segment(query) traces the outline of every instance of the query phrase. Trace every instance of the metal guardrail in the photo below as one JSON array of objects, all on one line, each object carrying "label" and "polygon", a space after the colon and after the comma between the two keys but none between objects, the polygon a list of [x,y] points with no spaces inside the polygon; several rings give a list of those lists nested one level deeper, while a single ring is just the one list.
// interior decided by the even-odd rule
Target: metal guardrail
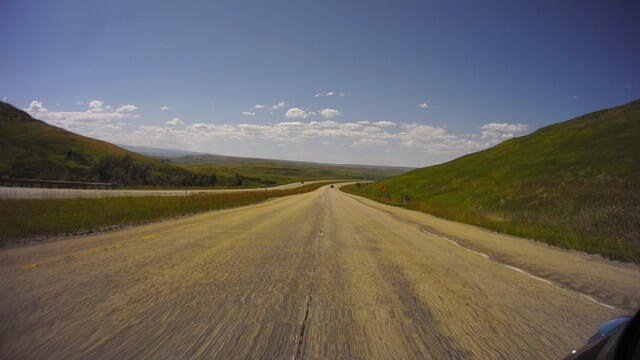
[{"label": "metal guardrail", "polygon": [[84,182],[53,181],[49,180],[40,180],[18,179],[0,179],[0,186],[18,187],[41,188],[77,189],[114,189],[117,187],[117,183],[106,183]]}]

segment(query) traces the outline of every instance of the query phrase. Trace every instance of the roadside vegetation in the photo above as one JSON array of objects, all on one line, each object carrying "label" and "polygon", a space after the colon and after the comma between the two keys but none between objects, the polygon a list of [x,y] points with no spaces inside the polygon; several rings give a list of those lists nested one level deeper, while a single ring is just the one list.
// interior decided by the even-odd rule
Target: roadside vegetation
[{"label": "roadside vegetation", "polygon": [[38,238],[89,233],[98,231],[145,223],[179,216],[258,203],[271,198],[293,195],[313,191],[329,183],[315,183],[296,188],[283,190],[240,192],[217,194],[197,194],[184,197],[176,196],[126,197],[100,198],[40,199],[26,200],[0,199],[0,245]]},{"label": "roadside vegetation", "polygon": [[259,182],[264,185],[281,184],[304,181],[342,179],[381,179],[399,175],[411,169],[403,168],[389,168],[379,167],[375,168],[361,167],[354,167],[320,164],[305,164],[289,162],[259,161],[244,163],[208,163],[208,156],[188,156],[183,158],[170,159],[169,164],[188,170],[201,176],[214,173],[220,179],[234,179],[236,174],[242,174],[248,183]]},{"label": "roadside vegetation", "polygon": [[[504,142],[490,149],[466,156],[444,164],[416,170],[398,177],[375,183],[342,187],[346,191],[385,203],[425,212],[444,218],[475,225],[500,232],[542,241],[559,247],[599,254],[611,259],[640,264],[640,145],[640,100],[622,106],[592,113],[575,119],[545,127],[529,135]],[[381,192],[381,184],[386,185],[386,192]]]}]

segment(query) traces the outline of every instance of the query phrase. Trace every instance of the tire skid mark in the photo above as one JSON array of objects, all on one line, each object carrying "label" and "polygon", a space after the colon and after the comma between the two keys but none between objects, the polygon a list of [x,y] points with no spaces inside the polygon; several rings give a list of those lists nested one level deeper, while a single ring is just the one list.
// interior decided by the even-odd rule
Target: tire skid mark
[{"label": "tire skid mark", "polygon": [[390,212],[384,211],[395,220],[417,228],[422,232],[442,239],[454,244],[459,247],[468,251],[479,255],[488,260],[507,267],[523,275],[538,281],[540,281],[566,291],[575,293],[601,306],[614,310],[618,309],[617,308],[609,304],[596,300],[595,298],[576,289],[566,287],[561,285],[560,283],[537,276],[523,269],[510,265],[506,262],[501,261],[491,256],[464,246],[457,241],[438,234],[426,228],[422,225],[400,218]]}]

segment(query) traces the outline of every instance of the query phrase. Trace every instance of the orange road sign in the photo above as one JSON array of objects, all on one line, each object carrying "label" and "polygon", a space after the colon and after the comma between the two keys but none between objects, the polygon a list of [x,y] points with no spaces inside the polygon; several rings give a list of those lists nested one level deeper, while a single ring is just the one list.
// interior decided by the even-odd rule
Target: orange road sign
[{"label": "orange road sign", "polygon": [[381,193],[382,192],[385,192],[386,190],[386,185],[383,184],[380,188]]}]

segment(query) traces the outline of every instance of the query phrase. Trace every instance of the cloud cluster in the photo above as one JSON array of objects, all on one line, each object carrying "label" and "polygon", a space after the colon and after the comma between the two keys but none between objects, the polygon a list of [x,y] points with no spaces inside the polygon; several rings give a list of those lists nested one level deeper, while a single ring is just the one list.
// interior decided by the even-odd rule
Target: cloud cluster
[{"label": "cloud cluster", "polygon": [[35,118],[48,122],[50,124],[81,134],[93,137],[103,138],[115,133],[121,133],[127,124],[120,120],[139,118],[140,116],[134,113],[138,108],[136,105],[123,105],[115,109],[109,105],[105,105],[104,101],[96,100],[89,102],[87,111],[50,111],[45,107],[41,101],[34,100],[24,110]]},{"label": "cloud cluster", "polygon": [[[198,141],[203,144],[213,142],[219,139],[247,140],[252,139],[270,140],[276,142],[303,143],[316,140],[322,144],[329,144],[333,141],[349,141],[350,145],[355,148],[397,146],[408,149],[417,150],[434,155],[448,154],[480,150],[496,144],[503,140],[502,138],[491,138],[485,141],[478,134],[466,135],[458,135],[450,134],[442,127],[411,123],[397,123],[389,121],[370,122],[366,121],[342,123],[331,120],[302,122],[298,121],[290,121],[271,124],[218,124],[198,123],[186,126],[181,129],[166,128],[151,126],[140,126],[134,136],[159,139],[163,142],[182,139],[191,143]],[[501,127],[493,124],[483,126],[490,129],[517,129],[523,131],[524,127],[520,124],[507,124]],[[298,118],[304,118],[305,111],[297,108],[291,108]]]},{"label": "cloud cluster", "polygon": [[317,112],[325,118],[320,121],[303,120],[317,114],[300,108],[291,108],[284,114],[289,121],[265,124],[257,123],[248,123],[238,124],[201,122],[187,125],[178,116],[160,124],[134,125],[122,122],[123,119],[140,117],[134,112],[138,108],[133,105],[123,105],[115,109],[98,100],[88,103],[88,109],[81,112],[50,112],[41,101],[33,101],[25,110],[35,117],[50,123],[81,134],[121,143],[142,144],[150,146],[183,147],[206,149],[213,143],[230,140],[257,140],[270,141],[277,144],[292,143],[300,144],[313,142],[324,145],[342,144],[356,149],[369,148],[401,148],[433,155],[458,155],[490,147],[508,138],[525,133],[529,130],[529,125],[491,122],[482,126],[477,134],[450,134],[444,127],[413,123],[402,123],[386,120],[376,121],[340,122],[333,119],[341,113],[334,109],[322,109]]},{"label": "cloud cluster", "polygon": [[76,126],[89,123],[102,124],[107,122],[129,118],[137,118],[140,116],[132,113],[139,108],[134,105],[123,105],[115,109],[99,100],[94,100],[89,103],[89,108],[85,111],[50,111],[45,107],[41,101],[33,101],[24,110],[34,117],[48,122],[54,125],[63,127],[67,129],[74,129]]},{"label": "cloud cluster", "polygon": [[287,118],[306,118],[316,114],[313,112],[308,112],[302,109],[293,107],[295,108],[290,108],[285,114],[286,119]]},{"label": "cloud cluster", "polygon": [[428,104],[423,102],[424,103],[420,103],[418,106],[421,108],[426,108],[424,109],[428,108]]}]

